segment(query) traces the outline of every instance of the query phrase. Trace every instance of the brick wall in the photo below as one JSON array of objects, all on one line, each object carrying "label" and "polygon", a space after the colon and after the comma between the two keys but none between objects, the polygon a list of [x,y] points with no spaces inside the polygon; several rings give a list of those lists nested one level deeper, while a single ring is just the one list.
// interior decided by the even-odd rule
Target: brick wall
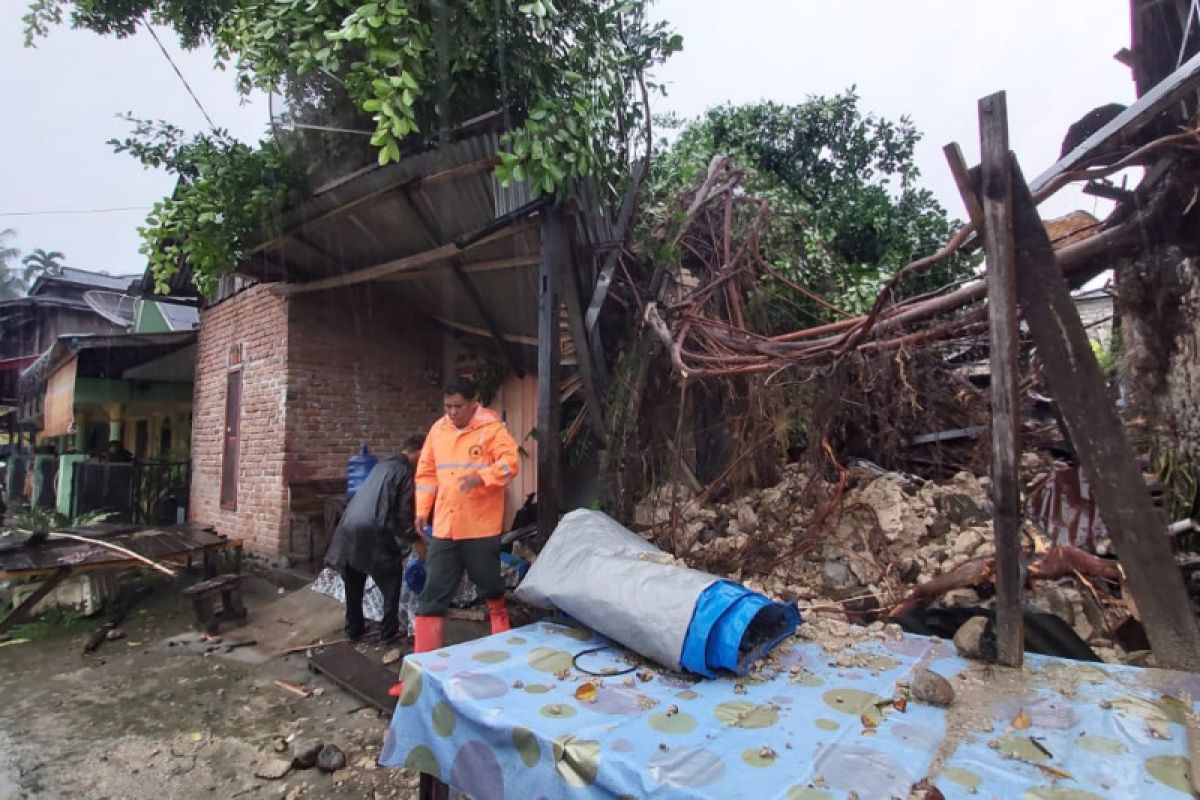
[{"label": "brick wall", "polygon": [[442,334],[439,329],[401,301],[386,287],[371,283],[365,287],[295,296],[289,306],[290,333],[286,470],[289,483],[346,478],[347,460],[364,440],[377,456],[396,452],[407,435],[426,432],[441,411]]},{"label": "brick wall", "polygon": [[[289,497],[307,483],[345,480],[348,458],[364,440],[375,454],[396,453],[406,436],[426,431],[441,411],[442,334],[380,286],[298,295],[288,300],[274,296],[261,284],[218,304],[203,314],[198,347],[193,438],[192,519],[244,540],[248,549],[268,556],[289,551]],[[220,510],[220,483],[224,441],[224,408],[230,346],[243,346],[243,363],[238,510]]]},{"label": "brick wall", "polygon": [[[199,335],[195,384],[190,515],[194,521],[214,526],[219,532],[243,539],[248,550],[273,555],[286,546],[286,491],[283,479],[283,457],[285,446],[285,421],[286,373],[288,361],[287,301],[270,293],[268,286],[257,285],[204,311]],[[224,441],[224,421],[230,346],[242,345],[242,389],[239,474],[236,511],[220,509],[220,488]]]}]

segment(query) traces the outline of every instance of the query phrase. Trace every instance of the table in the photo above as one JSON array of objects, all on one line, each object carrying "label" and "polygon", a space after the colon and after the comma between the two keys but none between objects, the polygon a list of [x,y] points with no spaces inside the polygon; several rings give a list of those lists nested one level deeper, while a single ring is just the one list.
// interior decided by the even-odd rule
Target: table
[{"label": "table", "polygon": [[[912,784],[928,775],[946,798],[1025,798],[1029,800],[1091,800],[1095,798],[1188,798],[1184,697],[1200,697],[1200,675],[1086,663],[1030,655],[1024,672],[960,660],[948,643],[922,637],[881,634],[828,652],[820,643],[791,638],[777,648],[772,669],[738,682],[732,678],[698,682],[661,671],[602,679],[600,685],[579,670],[629,669],[623,651],[587,630],[542,622],[506,633],[404,659],[404,690],[384,742],[379,763],[421,772],[479,800],[561,798],[781,798],[906,797]],[[909,701],[902,713],[891,704],[896,685],[920,665],[949,678],[956,690],[955,703],[946,710]]]},{"label": "table", "polygon": [[[69,577],[83,573],[102,571],[117,571],[146,566],[141,562],[100,546],[71,540],[50,539],[39,544],[0,550],[0,580],[19,578],[43,578],[38,589],[0,621],[0,635],[27,617],[41,599]],[[182,562],[189,566],[194,556],[202,558],[205,578],[214,573],[213,564],[217,554],[232,551],[235,571],[240,573],[242,542],[194,525],[169,526],[158,528],[143,528],[107,525],[89,529],[67,529],[71,532],[107,541],[159,562]]]}]

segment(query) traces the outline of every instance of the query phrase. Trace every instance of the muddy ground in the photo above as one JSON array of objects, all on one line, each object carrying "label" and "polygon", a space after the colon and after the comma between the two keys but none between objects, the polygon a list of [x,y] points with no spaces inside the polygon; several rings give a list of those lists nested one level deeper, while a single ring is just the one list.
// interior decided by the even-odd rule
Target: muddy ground
[{"label": "muddy ground", "polygon": [[[304,654],[267,658],[272,653],[250,648],[206,655],[191,627],[191,613],[176,584],[162,583],[121,624],[125,639],[106,641],[95,655],[82,656],[83,644],[100,623],[97,619],[61,618],[26,626],[15,633],[31,641],[0,647],[0,798],[267,798],[415,798],[417,778],[402,771],[374,768],[388,719],[308,669]],[[315,769],[294,770],[276,781],[254,775],[267,760],[289,757],[274,750],[286,741],[309,738],[335,744],[346,753],[348,768],[328,775]],[[245,591],[251,626],[280,596],[281,587],[262,577],[247,577]],[[305,686],[315,693],[307,699],[290,694],[273,683],[278,679]],[[227,625],[221,630],[227,642],[239,639],[239,632]],[[382,659],[384,648],[367,644],[363,652]],[[285,591],[310,592],[294,584]],[[338,636],[337,625],[325,633]]]}]

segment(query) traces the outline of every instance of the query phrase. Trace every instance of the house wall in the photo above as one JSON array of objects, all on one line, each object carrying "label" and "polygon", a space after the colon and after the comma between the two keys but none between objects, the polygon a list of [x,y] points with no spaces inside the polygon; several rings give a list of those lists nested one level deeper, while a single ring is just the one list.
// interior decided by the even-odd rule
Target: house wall
[{"label": "house wall", "polygon": [[398,452],[403,440],[414,433],[425,433],[441,412],[442,334],[384,286],[369,285],[339,291],[297,295],[289,303],[288,417],[287,423],[286,473],[289,484],[346,479],[347,461],[363,441],[377,456]]},{"label": "house wall", "polygon": [[[288,354],[287,301],[270,293],[268,286],[259,284],[204,311],[198,340],[192,436],[191,520],[213,526],[220,532],[243,540],[248,550],[268,555],[277,553],[286,546],[286,490],[283,475]],[[231,347],[241,345],[242,391],[239,446],[240,452],[236,510],[222,510],[219,505],[224,442],[225,406]]]},{"label": "house wall", "polygon": [[[375,454],[395,453],[408,435],[425,432],[440,413],[442,365],[441,333],[380,286],[299,295],[286,299],[274,296],[266,286],[255,286],[204,311],[199,335],[192,433],[193,471],[190,512],[192,520],[244,541],[247,548],[262,555],[285,555],[305,549],[291,541],[291,509],[300,495],[329,490],[328,483],[346,480],[347,460],[364,440]],[[230,347],[241,344],[243,363],[239,478],[236,510],[220,509],[220,488],[224,441],[224,417]]]}]

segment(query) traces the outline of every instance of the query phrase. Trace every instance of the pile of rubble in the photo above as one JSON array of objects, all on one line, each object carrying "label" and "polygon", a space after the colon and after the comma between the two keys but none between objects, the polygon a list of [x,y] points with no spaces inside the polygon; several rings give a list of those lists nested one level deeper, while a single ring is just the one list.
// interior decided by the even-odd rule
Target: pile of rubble
[{"label": "pile of rubble", "polygon": [[[667,484],[639,503],[634,522],[664,550],[673,553],[689,565],[736,580],[771,597],[799,604],[808,618],[823,614],[863,619],[883,618],[915,588],[968,563],[994,555],[988,480],[963,472],[944,482],[926,481],[907,475],[860,468],[849,471],[843,487],[806,475],[801,464],[790,464],[777,486],[758,490],[724,504],[702,505],[688,487]],[[1072,578],[1034,581],[1027,597],[1030,605],[1061,617],[1106,661],[1124,660],[1124,652],[1111,641],[1101,596]],[[939,597],[938,605],[954,607],[988,607],[991,599],[972,588],[953,588]]]}]

